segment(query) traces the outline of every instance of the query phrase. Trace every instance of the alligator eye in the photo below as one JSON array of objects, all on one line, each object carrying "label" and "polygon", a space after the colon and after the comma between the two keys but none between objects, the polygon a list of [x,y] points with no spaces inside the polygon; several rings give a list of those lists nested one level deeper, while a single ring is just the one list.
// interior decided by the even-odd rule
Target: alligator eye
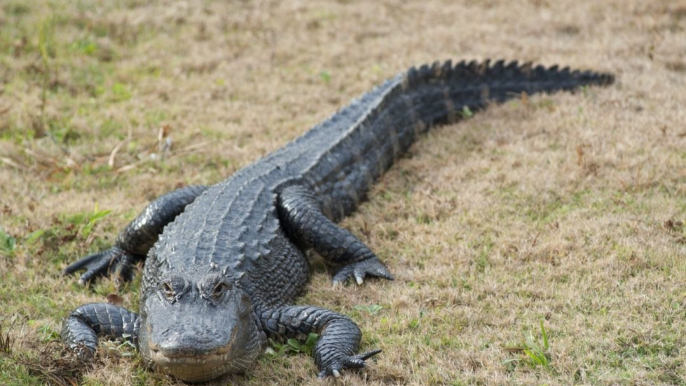
[{"label": "alligator eye", "polygon": [[212,296],[214,297],[212,298],[218,299],[222,296],[225,290],[228,289],[228,285],[225,283],[220,283],[215,286]]},{"label": "alligator eye", "polygon": [[174,291],[170,283],[166,282],[162,284],[162,291],[164,295],[167,299],[172,299],[176,296],[175,295]]}]

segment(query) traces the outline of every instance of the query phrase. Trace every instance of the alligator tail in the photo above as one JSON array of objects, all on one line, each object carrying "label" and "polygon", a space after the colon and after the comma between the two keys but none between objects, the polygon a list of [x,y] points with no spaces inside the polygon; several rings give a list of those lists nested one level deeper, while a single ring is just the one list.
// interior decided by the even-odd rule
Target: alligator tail
[{"label": "alligator tail", "polygon": [[[589,85],[609,85],[615,81],[612,74],[573,70],[567,68],[536,66],[526,63],[498,61],[492,64],[489,60],[482,62],[463,62],[453,65],[450,61],[412,68],[381,85],[337,114],[345,114],[347,110],[363,111],[356,115],[357,120],[344,131],[340,126],[329,132],[336,142],[323,154],[310,171],[310,179],[324,210],[332,219],[337,220],[352,212],[362,199],[375,180],[389,168],[400,155],[406,151],[419,135],[439,124],[452,123],[494,102],[500,102],[526,94],[572,90]],[[329,121],[335,122],[338,116],[334,115]]]}]

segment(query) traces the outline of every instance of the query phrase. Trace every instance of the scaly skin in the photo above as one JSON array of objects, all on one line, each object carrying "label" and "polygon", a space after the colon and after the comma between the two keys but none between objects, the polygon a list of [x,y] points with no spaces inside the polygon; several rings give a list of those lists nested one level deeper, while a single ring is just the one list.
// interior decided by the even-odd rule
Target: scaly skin
[{"label": "scaly skin", "polygon": [[321,254],[334,271],[335,284],[352,279],[361,284],[367,275],[393,279],[390,273],[371,250],[354,235],[335,224],[361,203],[370,187],[421,134],[433,126],[458,120],[465,106],[473,111],[520,94],[574,89],[584,85],[612,83],[612,75],[501,63],[436,64],[413,69],[390,79],[289,144],[211,187],[187,187],[158,198],[120,234],[113,249],[86,257],[66,268],[67,274],[84,268],[83,283],[110,272],[127,279],[131,264],[146,257],[141,290],[140,315],[113,306],[85,305],[74,311],[64,323],[63,340],[73,348],[85,347],[94,352],[97,334],[136,342],[145,360],[183,380],[197,383],[228,373],[246,371],[262,351],[267,337],[304,339],[311,331],[321,335],[313,353],[321,376],[338,375],[344,368],[360,368],[379,349],[357,355],[362,332],[352,320],[335,312],[315,307],[292,305],[308,281],[309,269],[304,250],[311,248]]}]

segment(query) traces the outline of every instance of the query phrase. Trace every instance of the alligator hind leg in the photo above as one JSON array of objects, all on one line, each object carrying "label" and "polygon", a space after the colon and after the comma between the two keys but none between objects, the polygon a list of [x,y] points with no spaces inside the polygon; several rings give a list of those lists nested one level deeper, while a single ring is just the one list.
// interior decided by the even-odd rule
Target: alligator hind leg
[{"label": "alligator hind leg", "polygon": [[117,281],[130,280],[132,273],[131,269],[132,265],[145,258],[150,248],[154,245],[165,226],[173,221],[191,203],[208,188],[204,186],[188,186],[174,191],[161,196],[148,205],[117,237],[115,244],[112,248],[85,257],[69,265],[62,273],[70,274],[83,269],[87,271],[81,275],[79,282],[84,285],[96,277],[113,274]]},{"label": "alligator hind leg", "polygon": [[353,277],[359,285],[367,275],[393,280],[392,276],[386,267],[365,244],[349,231],[337,225],[324,215],[315,197],[307,188],[300,186],[292,186],[283,190],[278,196],[278,208],[282,224],[287,233],[300,244],[313,249],[322,256],[337,270],[333,278],[334,284],[343,283]]},{"label": "alligator hind leg", "polygon": [[380,348],[356,355],[361,339],[361,332],[358,326],[347,317],[327,309],[308,306],[288,306],[272,311],[263,311],[260,316],[261,321],[267,335],[273,338],[279,338],[283,340],[293,338],[305,341],[310,333],[316,333],[320,336],[315,346],[313,354],[320,373],[318,377],[334,376],[338,377],[341,370],[349,368],[361,368],[365,366],[365,360],[381,352]]},{"label": "alligator hind leg", "polygon": [[95,352],[98,342],[98,336],[105,336],[112,339],[121,339],[132,342],[137,348],[138,344],[139,322],[138,315],[121,307],[104,303],[92,303],[81,306],[74,310],[64,322],[61,334],[62,339],[69,347],[78,351],[82,347],[88,348],[88,352],[81,351],[80,353],[87,355]]}]

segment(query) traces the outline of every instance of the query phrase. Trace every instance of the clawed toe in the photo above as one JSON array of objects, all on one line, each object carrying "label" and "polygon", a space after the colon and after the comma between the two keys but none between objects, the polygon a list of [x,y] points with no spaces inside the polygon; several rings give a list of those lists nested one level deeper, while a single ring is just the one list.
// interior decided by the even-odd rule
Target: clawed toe
[{"label": "clawed toe", "polygon": [[343,357],[336,360],[325,368],[321,370],[318,376],[320,378],[324,378],[328,376],[332,376],[337,378],[341,376],[341,371],[345,369],[351,369],[362,368],[366,366],[366,360],[382,352],[380,348],[356,355]]},{"label": "clawed toe", "polygon": [[372,276],[382,278],[388,280],[393,280],[394,278],[385,265],[375,257],[344,266],[334,275],[333,282],[334,286],[343,284],[349,280],[354,278],[355,282],[359,285],[363,284],[364,280],[367,276]]},{"label": "clawed toe", "polygon": [[84,269],[87,271],[79,277],[79,284],[86,285],[91,281],[98,277],[112,275],[118,285],[122,282],[131,280],[132,276],[131,266],[135,263],[136,256],[122,249],[115,246],[107,250],[89,255],[71,264],[63,270],[63,274],[68,275]]}]

